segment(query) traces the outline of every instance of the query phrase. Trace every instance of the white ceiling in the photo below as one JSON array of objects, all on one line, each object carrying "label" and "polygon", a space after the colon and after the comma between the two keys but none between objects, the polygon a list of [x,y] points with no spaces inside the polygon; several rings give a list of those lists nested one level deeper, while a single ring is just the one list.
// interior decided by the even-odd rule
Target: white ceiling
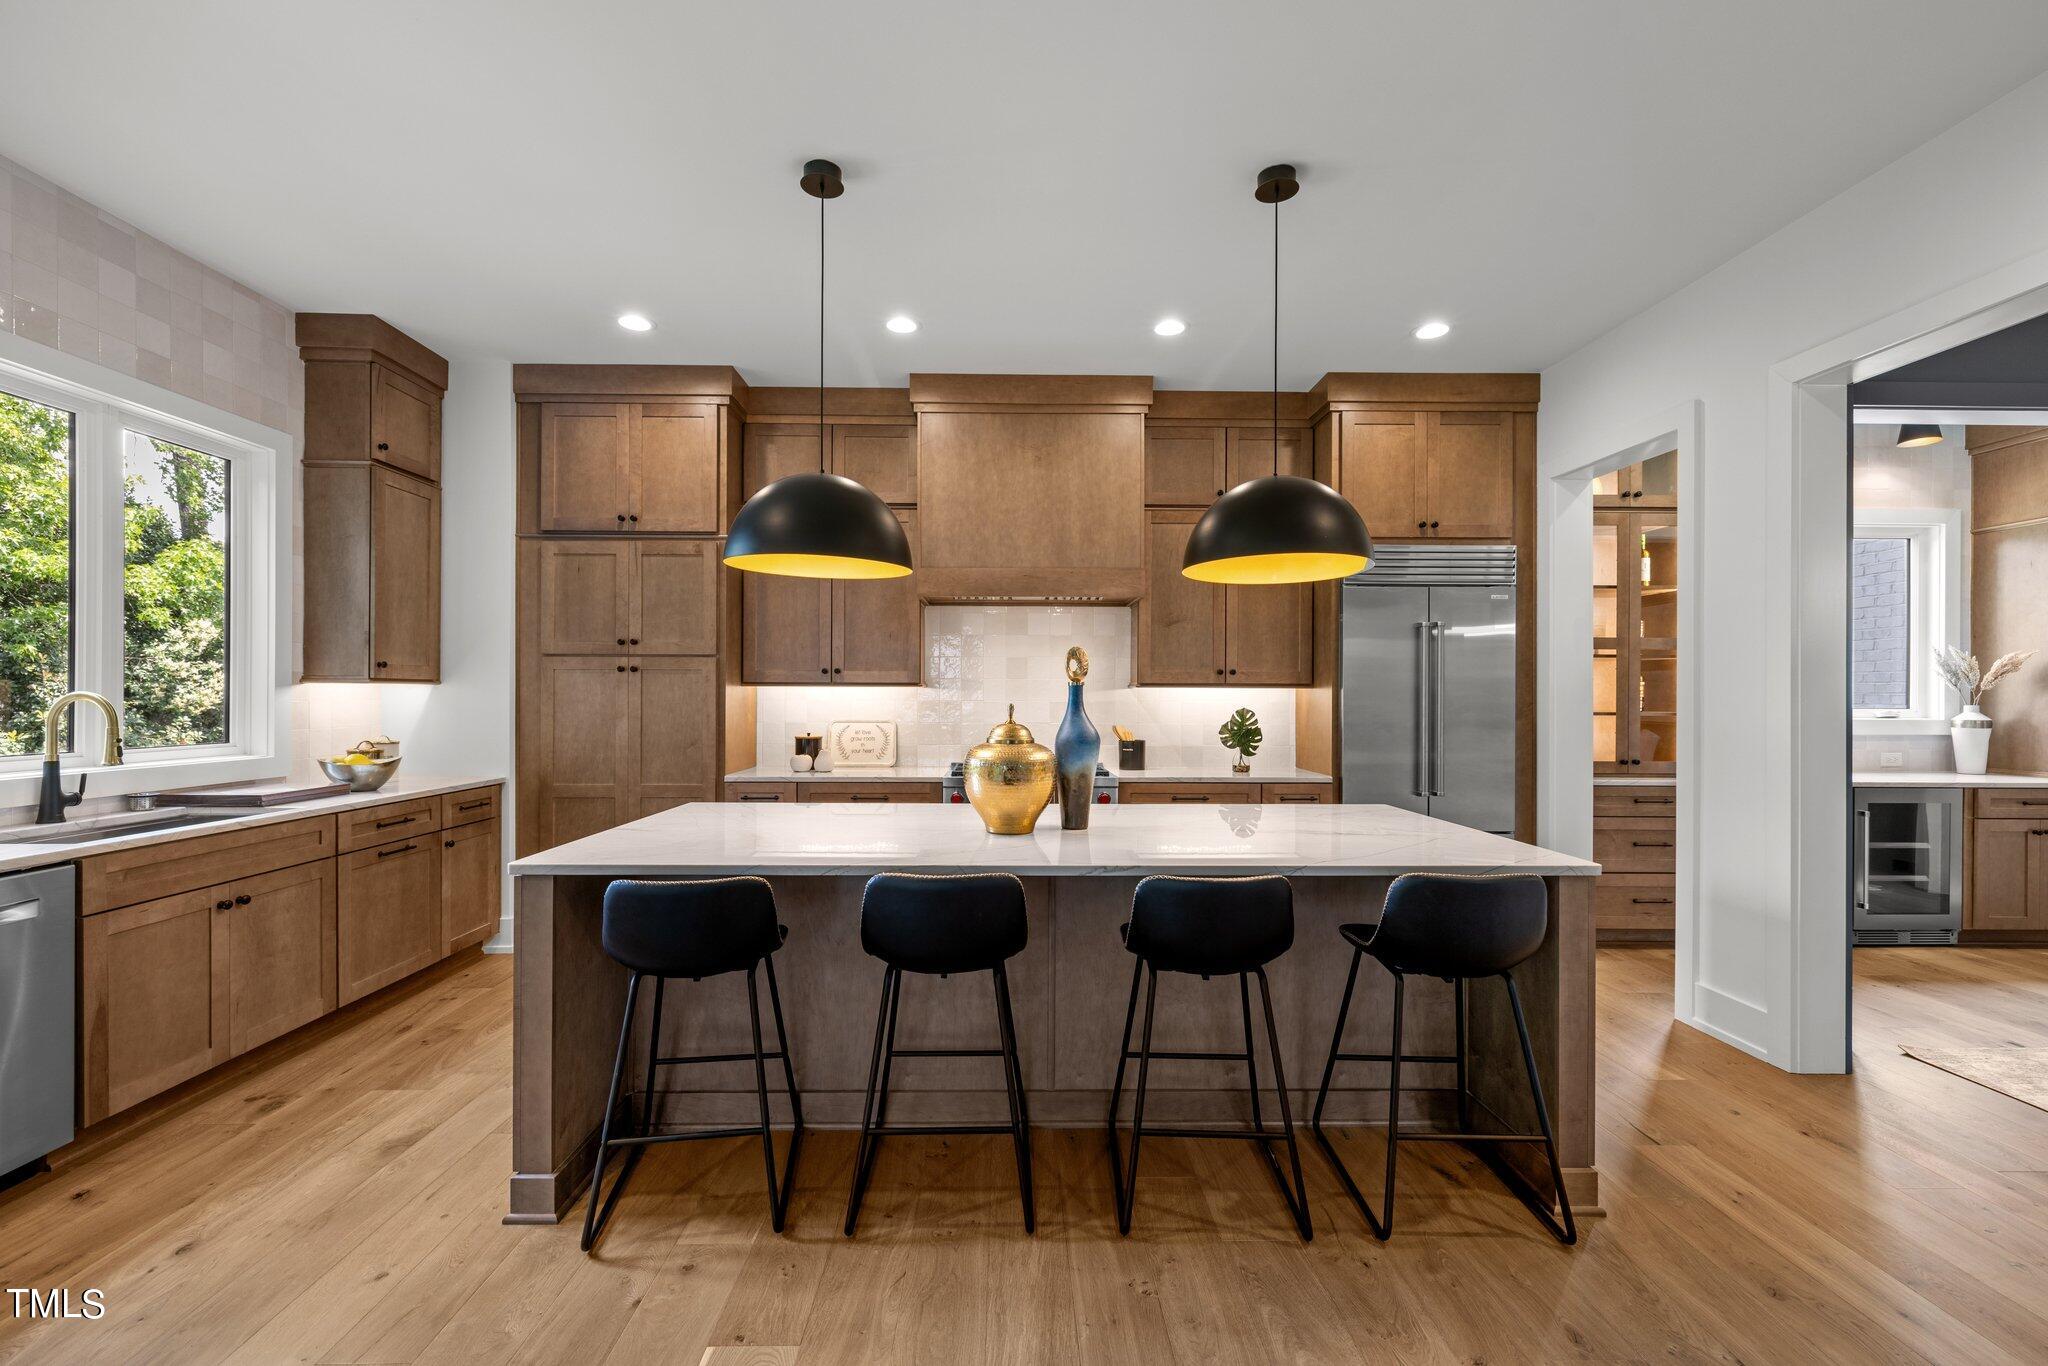
[{"label": "white ceiling", "polygon": [[[815,205],[795,184],[807,156],[838,159],[849,187],[830,213],[831,381],[895,384],[910,370],[1150,372],[1166,387],[1263,387],[1268,381],[1271,211],[1250,197],[1256,170],[1283,158],[1301,167],[1303,193],[1283,209],[1283,384],[1298,388],[1328,369],[1540,369],[2048,67],[2048,6],[2037,0],[1500,0],[1267,4],[964,3],[960,0],[689,5],[638,0],[353,0],[331,3],[0,0],[0,151],[296,309],[376,312],[451,356],[543,361],[733,362],[756,384],[815,382]],[[1408,332],[1432,315],[1455,323],[1449,340],[1422,345]],[[611,319],[631,307],[656,320],[653,333],[626,335]],[[1150,324],[1169,312],[1189,322],[1181,338],[1156,339]],[[907,339],[881,328],[900,309],[924,325]]]}]

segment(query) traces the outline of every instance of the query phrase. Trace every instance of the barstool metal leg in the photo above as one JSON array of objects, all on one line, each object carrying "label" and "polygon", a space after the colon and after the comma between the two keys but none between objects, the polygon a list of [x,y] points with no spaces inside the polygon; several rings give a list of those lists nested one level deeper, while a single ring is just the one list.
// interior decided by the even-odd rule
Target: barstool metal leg
[{"label": "barstool metal leg", "polygon": [[797,1138],[793,1132],[783,1179],[778,1184],[766,1081],[765,1059],[759,1013],[759,995],[755,969],[750,968],[747,975],[749,1011],[765,1173],[771,1210],[771,1228],[778,1233],[782,1231],[792,1184]]},{"label": "barstool metal leg", "polygon": [[1248,974],[1240,972],[1239,976],[1242,1021],[1249,1086],[1251,1119],[1253,1131],[1262,1134],[1266,1131],[1263,1123],[1248,990]]},{"label": "barstool metal leg", "polygon": [[793,1062],[783,1018],[772,955],[763,960],[779,1049],[781,1053],[787,1091],[793,1118],[792,1145],[800,1139],[803,1129],[800,1095],[793,1069]]},{"label": "barstool metal leg", "polygon": [[1576,1227],[1556,1148],[1554,1135],[1518,990],[1511,973],[1503,973],[1515,1021],[1526,1070],[1552,1177],[1557,1205],[1562,1217],[1561,1225],[1544,1204],[1537,1193],[1527,1188],[1526,1182],[1510,1179],[1509,1183],[1557,1238],[1566,1245],[1576,1244]]},{"label": "barstool metal leg", "polygon": [[1471,1128],[1467,1048],[1466,979],[1456,978],[1454,982],[1455,1041],[1458,1127],[1463,1131]]},{"label": "barstool metal leg", "polygon": [[1286,1140],[1294,1187],[1290,1195],[1286,1181],[1282,1179],[1268,1142],[1262,1136],[1257,1142],[1260,1152],[1265,1153],[1304,1242],[1312,1240],[1313,1233],[1298,1145],[1291,1118],[1291,1106],[1288,1097],[1268,978],[1261,967],[1255,970],[1259,979],[1282,1128]]},{"label": "barstool metal leg", "polygon": [[1309,1123],[1312,1134],[1350,1197],[1370,1223],[1372,1216],[1364,1196],[1323,1127],[1322,1121],[1336,1066],[1340,1058],[1345,1028],[1363,955],[1362,950],[1355,948],[1333,1031],[1330,1050]]},{"label": "barstool metal leg", "polygon": [[844,1224],[844,1235],[851,1237],[855,1231],[860,1206],[881,1140],[880,1130],[885,1116],[890,1071],[893,1059],[897,1003],[900,997],[900,971],[889,966],[885,971],[876,1037],[864,1106],[862,1128],[856,1152],[855,1165]]},{"label": "barstool metal leg", "polygon": [[1004,1067],[1009,1098],[1011,1129],[1016,1159],[1026,1233],[1035,1233],[1035,1198],[1032,1178],[1028,1111],[1005,970],[999,965],[992,972],[996,1010],[1001,1037]]},{"label": "barstool metal leg", "polygon": [[[594,1165],[581,1247],[586,1253],[591,1250],[602,1224],[606,1221],[634,1166],[640,1151],[637,1147],[626,1157],[626,1165],[615,1182],[610,1196],[600,1201],[602,1181],[630,1042],[631,1031],[640,982],[640,973],[630,974],[615,1061],[599,1136],[599,1144]],[[650,1043],[650,1051],[657,1051]]]},{"label": "barstool metal leg", "polygon": [[660,1053],[660,1029],[662,1019],[666,978],[656,974],[654,978],[654,990],[650,1020],[648,1054],[642,1098],[642,1136],[653,1135],[655,1122],[655,1084],[657,1063]]},{"label": "barstool metal leg", "polygon": [[1375,1221],[1368,1211],[1368,1221],[1376,1238],[1385,1242],[1391,1235],[1396,1183],[1396,1174],[1400,1120],[1400,1078],[1405,988],[1406,975],[1396,970],[1393,974],[1392,1036],[1389,1065],[1389,1105],[1382,1215]]},{"label": "barstool metal leg", "polygon": [[[1144,1019],[1140,1047],[1128,1165],[1116,1186],[1119,1232],[1128,1236],[1134,1211],[1136,1174],[1142,1137],[1144,1104],[1147,1092],[1158,975],[1155,968],[1147,971]],[[1112,1154],[1116,1151],[1115,1126],[1111,1126]]]}]

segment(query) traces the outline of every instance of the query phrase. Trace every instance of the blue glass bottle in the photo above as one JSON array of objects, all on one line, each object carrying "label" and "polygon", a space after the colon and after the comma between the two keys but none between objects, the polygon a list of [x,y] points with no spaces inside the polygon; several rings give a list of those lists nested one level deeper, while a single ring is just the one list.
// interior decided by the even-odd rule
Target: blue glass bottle
[{"label": "blue glass bottle", "polygon": [[1100,750],[1100,737],[1085,711],[1083,698],[1084,682],[1090,664],[1085,651],[1077,645],[1067,651],[1068,702],[1056,735],[1054,748],[1056,777],[1062,829],[1087,829]]}]

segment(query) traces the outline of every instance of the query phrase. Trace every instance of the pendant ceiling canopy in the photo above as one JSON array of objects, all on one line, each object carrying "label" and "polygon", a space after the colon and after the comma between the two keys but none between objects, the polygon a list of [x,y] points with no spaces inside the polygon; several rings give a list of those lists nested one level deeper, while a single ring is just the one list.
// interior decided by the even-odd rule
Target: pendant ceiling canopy
[{"label": "pendant ceiling canopy", "polygon": [[797,577],[833,579],[881,579],[908,576],[913,570],[908,539],[894,513],[871,490],[851,479],[823,472],[826,465],[824,342],[824,202],[845,192],[840,168],[830,161],[812,160],[805,165],[800,187],[819,201],[819,471],[786,476],[763,487],[742,506],[728,530],[722,562],[742,571]]},{"label": "pendant ceiling canopy", "polygon": [[[1193,580],[1226,584],[1280,584],[1342,579],[1369,566],[1373,550],[1366,525],[1353,505],[1329,485],[1313,479],[1275,473],[1247,481],[1221,495],[1196,524],[1184,551],[1182,574]],[[1300,189],[1294,166],[1284,164],[1268,167],[1259,174],[1254,198],[1274,206],[1273,290],[1272,448],[1278,460],[1279,205]]]}]

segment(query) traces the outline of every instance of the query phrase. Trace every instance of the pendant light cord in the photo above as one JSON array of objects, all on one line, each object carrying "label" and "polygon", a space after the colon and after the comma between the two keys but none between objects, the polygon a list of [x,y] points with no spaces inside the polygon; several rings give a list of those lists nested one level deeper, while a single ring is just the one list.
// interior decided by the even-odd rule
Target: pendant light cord
[{"label": "pendant light cord", "polygon": [[817,473],[825,473],[825,350],[825,197],[820,194],[817,203]]},{"label": "pendant light cord", "polygon": [[1280,201],[1276,199],[1273,205],[1273,301],[1272,366],[1272,436],[1273,454],[1277,471],[1279,458],[1278,435],[1278,362],[1279,320],[1279,215]]}]

